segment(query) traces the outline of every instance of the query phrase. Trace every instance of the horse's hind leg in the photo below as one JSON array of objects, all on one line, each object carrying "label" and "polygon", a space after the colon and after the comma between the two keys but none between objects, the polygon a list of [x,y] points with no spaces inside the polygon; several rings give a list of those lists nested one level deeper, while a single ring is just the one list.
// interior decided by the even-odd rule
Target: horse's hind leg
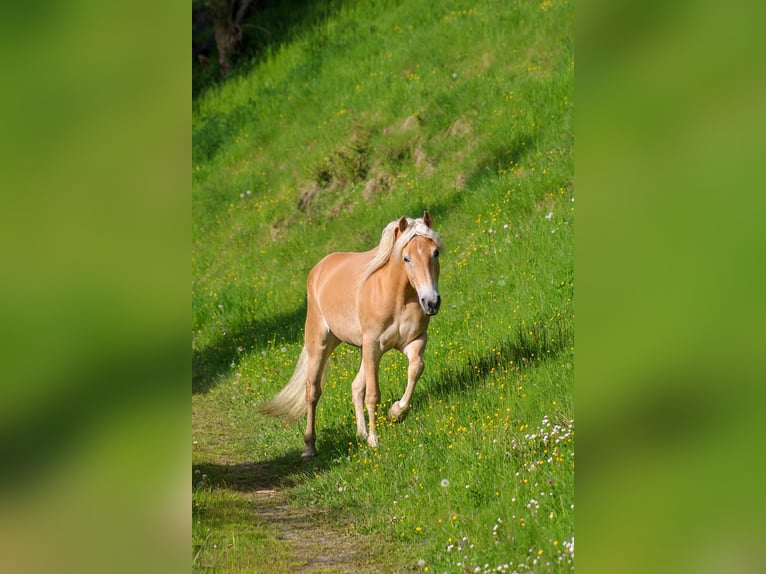
[{"label": "horse's hind leg", "polygon": [[316,439],[315,424],[316,407],[322,392],[322,379],[325,368],[330,355],[340,342],[326,327],[320,325],[316,322],[311,322],[311,310],[309,309],[306,325],[306,348],[308,356],[308,366],[306,386],[307,417],[304,438],[305,448],[301,455],[304,459],[316,455],[315,441]]},{"label": "horse's hind leg", "polygon": [[408,344],[402,351],[408,358],[409,363],[408,370],[408,380],[406,389],[401,399],[393,404],[389,410],[388,416],[391,421],[400,422],[407,416],[410,406],[410,401],[414,391],[417,382],[424,370],[424,363],[422,358],[428,336],[424,334],[419,337]]},{"label": "horse's hind leg", "polygon": [[316,437],[315,428],[315,418],[317,405],[322,392],[322,377],[328,358],[337,345],[336,341],[333,345],[323,345],[314,356],[309,350],[309,359],[306,387],[307,412],[306,429],[304,436],[305,448],[301,455],[304,459],[316,455],[315,442]]}]

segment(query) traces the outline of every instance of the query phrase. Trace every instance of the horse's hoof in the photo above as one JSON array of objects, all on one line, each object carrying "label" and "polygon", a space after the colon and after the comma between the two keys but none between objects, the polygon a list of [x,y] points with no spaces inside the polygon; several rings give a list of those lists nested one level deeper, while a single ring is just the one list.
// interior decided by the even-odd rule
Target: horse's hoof
[{"label": "horse's hoof", "polygon": [[301,454],[301,458],[304,460],[311,458],[316,455],[316,451],[315,448],[311,447],[311,448],[307,447]]},{"label": "horse's hoof", "polygon": [[401,409],[399,401],[396,401],[389,410],[388,415],[388,419],[392,422],[397,423],[402,422],[408,415],[410,408],[409,404],[405,409]]},{"label": "horse's hoof", "polygon": [[367,442],[368,440],[368,445],[373,448],[377,448],[378,446],[378,440],[376,435],[372,434],[371,433],[368,437]]}]

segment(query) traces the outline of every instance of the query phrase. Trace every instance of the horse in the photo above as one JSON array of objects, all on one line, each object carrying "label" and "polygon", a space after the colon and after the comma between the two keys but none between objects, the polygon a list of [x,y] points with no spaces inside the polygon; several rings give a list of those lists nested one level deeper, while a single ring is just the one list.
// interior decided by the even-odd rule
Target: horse
[{"label": "horse", "polygon": [[[330,354],[342,342],[361,348],[362,361],[351,387],[358,437],[374,448],[378,445],[375,416],[380,400],[378,370],[382,355],[393,348],[402,352],[408,358],[407,385],[401,398],[389,408],[389,420],[400,422],[406,418],[417,382],[424,370],[423,354],[425,349],[430,318],[438,313],[441,303],[438,284],[440,270],[439,257],[443,247],[442,240],[432,228],[432,217],[426,210],[422,218],[413,219],[405,216],[391,222],[383,229],[378,246],[367,252],[338,252],[327,255],[312,269],[307,278],[307,309],[303,346],[293,374],[286,386],[273,398],[259,407],[261,413],[273,416],[284,416],[289,422],[306,415],[305,447],[301,456],[305,459],[316,455],[315,417]],[[364,405],[367,411],[369,424],[365,426]]]}]

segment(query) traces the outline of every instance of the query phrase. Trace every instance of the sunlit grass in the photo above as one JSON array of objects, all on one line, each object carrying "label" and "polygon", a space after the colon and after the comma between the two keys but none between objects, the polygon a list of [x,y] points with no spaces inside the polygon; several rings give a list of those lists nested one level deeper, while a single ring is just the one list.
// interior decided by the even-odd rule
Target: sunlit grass
[{"label": "sunlit grass", "polygon": [[[573,263],[574,220],[571,2],[537,3],[382,3],[376,8],[348,5],[261,62],[252,72],[198,98],[194,113],[192,290],[194,373],[194,463],[232,465],[262,461],[288,473],[283,485],[296,505],[330,509],[359,532],[379,537],[391,546],[389,568],[439,572],[524,571],[549,572],[572,571],[574,558]],[[428,208],[446,244],[440,283],[442,310],[430,323],[425,372],[417,388],[410,416],[402,424],[380,423],[380,448],[372,449],[356,439],[350,387],[361,358],[358,350],[343,345],[336,351],[318,410],[318,459],[299,466],[303,427],[260,417],[254,408],[281,388],[289,378],[302,345],[306,274],[329,251],[370,249],[387,222],[403,214],[417,216]],[[381,418],[406,384],[406,359],[394,350],[381,361]],[[195,491],[194,501],[226,501],[226,484]],[[213,524],[214,516],[199,514],[197,527],[224,535],[231,521]]]}]

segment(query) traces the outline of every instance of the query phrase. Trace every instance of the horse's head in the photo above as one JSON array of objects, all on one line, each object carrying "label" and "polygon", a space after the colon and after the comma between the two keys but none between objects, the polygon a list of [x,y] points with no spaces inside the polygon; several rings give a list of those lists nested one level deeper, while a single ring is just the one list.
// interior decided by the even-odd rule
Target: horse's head
[{"label": "horse's head", "polygon": [[416,226],[415,232],[412,237],[401,249],[401,257],[411,285],[417,292],[419,302],[425,314],[431,316],[436,314],[440,308],[441,300],[438,289],[440,244],[437,234],[431,233],[421,234],[417,232],[417,226],[422,224],[429,232],[431,228],[432,222],[429,212],[425,212],[422,220],[418,219],[411,223],[404,217],[399,220],[399,233],[403,232],[411,225]]}]

